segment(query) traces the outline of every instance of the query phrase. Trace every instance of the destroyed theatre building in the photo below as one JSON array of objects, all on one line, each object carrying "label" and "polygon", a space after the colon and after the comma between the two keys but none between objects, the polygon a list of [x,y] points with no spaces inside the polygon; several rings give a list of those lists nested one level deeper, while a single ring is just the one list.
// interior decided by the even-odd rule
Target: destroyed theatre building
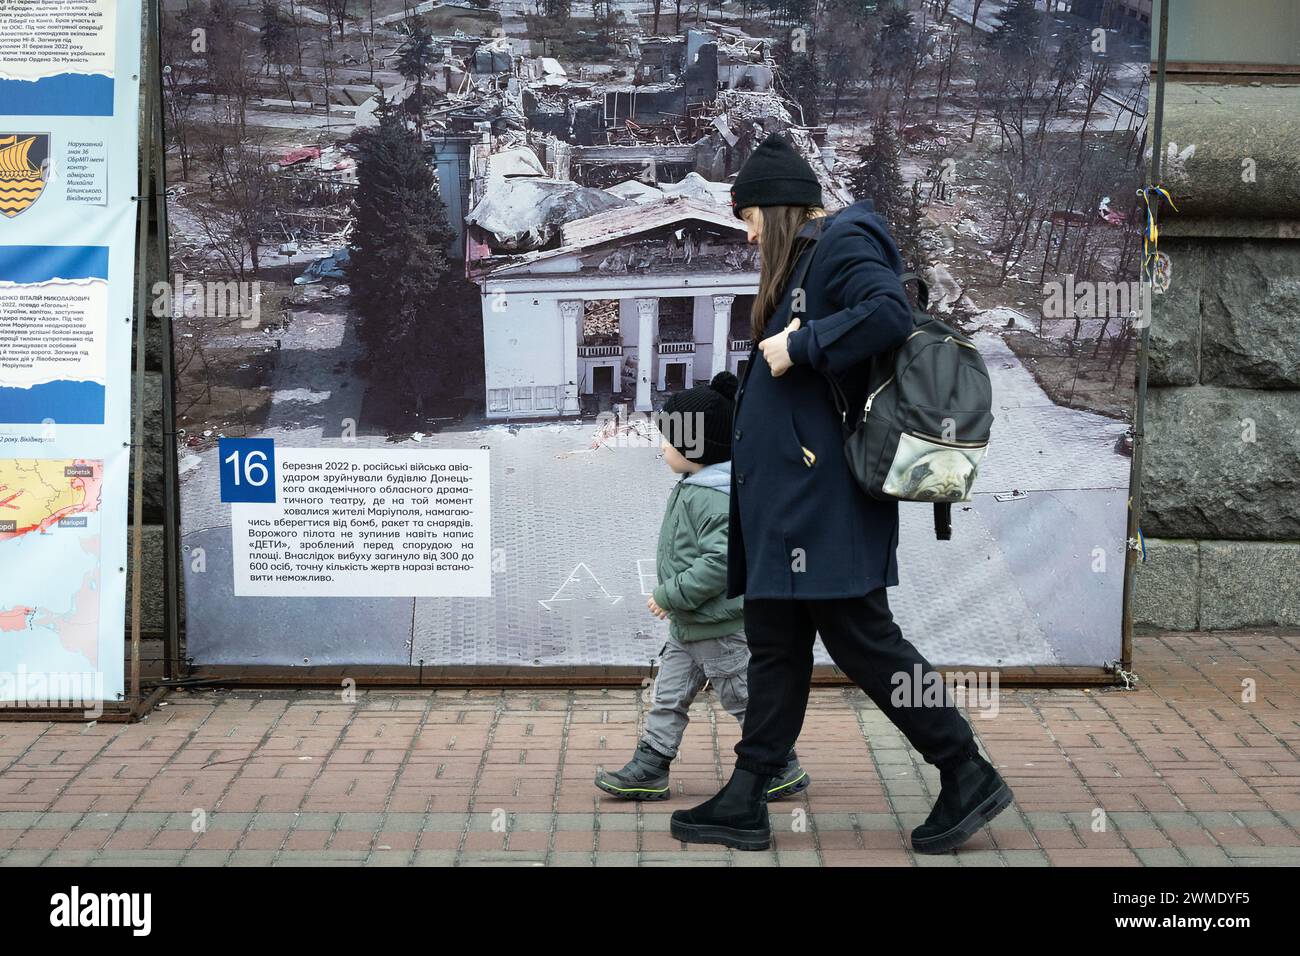
[{"label": "destroyed theatre building", "polygon": [[645,204],[624,203],[561,225],[556,246],[511,257],[481,276],[488,417],[542,417],[577,413],[584,408],[608,407],[602,400],[623,393],[633,397],[635,411],[650,411],[656,394],[688,387],[724,369],[739,373],[749,351],[748,306],[758,278],[757,248],[746,244],[744,228],[727,207],[676,195]]},{"label": "destroyed theatre building", "polygon": [[466,274],[480,289],[483,325],[486,418],[519,420],[595,414],[623,404],[630,411],[648,412],[661,406],[666,394],[708,380],[721,369],[742,375],[751,347],[748,315],[758,281],[759,255],[729,204],[730,181],[755,145],[773,131],[785,131],[817,171],[829,209],[852,201],[830,174],[822,129],[796,126],[786,104],[770,86],[772,68],[763,43],[736,36],[710,37],[693,31],[686,40],[643,43],[637,85],[571,81],[549,64],[531,70],[518,62],[505,88],[519,89],[527,126],[521,131],[484,123],[470,152],[465,239]]}]

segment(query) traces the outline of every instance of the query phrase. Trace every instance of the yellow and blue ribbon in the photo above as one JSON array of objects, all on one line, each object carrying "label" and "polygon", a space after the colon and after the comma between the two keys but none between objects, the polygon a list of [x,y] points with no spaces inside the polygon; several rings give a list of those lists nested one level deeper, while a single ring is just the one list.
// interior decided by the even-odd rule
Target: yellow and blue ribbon
[{"label": "yellow and blue ribbon", "polygon": [[1162,186],[1143,187],[1137,191],[1137,197],[1142,200],[1145,208],[1145,223],[1143,231],[1143,269],[1146,271],[1157,252],[1159,234],[1156,210],[1153,206],[1153,194],[1156,206],[1162,198],[1177,212],[1176,207],[1169,192]]}]

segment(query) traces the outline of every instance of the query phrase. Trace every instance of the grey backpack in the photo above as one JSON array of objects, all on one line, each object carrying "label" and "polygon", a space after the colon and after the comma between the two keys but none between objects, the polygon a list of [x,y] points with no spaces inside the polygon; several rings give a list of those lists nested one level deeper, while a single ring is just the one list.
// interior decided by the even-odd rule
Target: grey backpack
[{"label": "grey backpack", "polygon": [[[852,475],[864,492],[875,499],[926,502],[934,504],[936,538],[951,539],[951,504],[970,500],[971,490],[988,445],[993,418],[991,382],[984,362],[975,345],[963,334],[923,311],[928,307],[928,288],[918,276],[908,273],[899,278],[917,283],[919,308],[913,308],[914,330],[898,348],[873,362],[873,374],[863,408],[851,409],[835,377],[827,375],[845,434],[845,454]],[[809,255],[803,271],[812,263]]]}]

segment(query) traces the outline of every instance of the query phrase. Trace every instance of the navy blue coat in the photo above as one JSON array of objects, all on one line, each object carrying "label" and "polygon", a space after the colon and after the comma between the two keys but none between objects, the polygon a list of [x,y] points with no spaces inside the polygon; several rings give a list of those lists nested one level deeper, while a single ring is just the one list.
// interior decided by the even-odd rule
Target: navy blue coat
[{"label": "navy blue coat", "polygon": [[[910,307],[899,278],[904,268],[897,248],[870,201],[861,201],[803,229],[819,229],[820,239],[801,256],[791,276],[798,276],[806,256],[814,256],[804,283],[806,300],[800,328],[787,343],[794,366],[776,378],[756,345],[737,393],[733,432],[732,487],[728,545],[728,597],[830,599],[859,596],[883,586],[897,585],[898,503],[872,500],[857,487],[846,465],[840,419],[824,372],[834,374],[854,408],[864,402],[873,359],[899,346],[914,327]],[[781,331],[790,321],[793,288],[788,288],[767,327],[764,338]]]}]

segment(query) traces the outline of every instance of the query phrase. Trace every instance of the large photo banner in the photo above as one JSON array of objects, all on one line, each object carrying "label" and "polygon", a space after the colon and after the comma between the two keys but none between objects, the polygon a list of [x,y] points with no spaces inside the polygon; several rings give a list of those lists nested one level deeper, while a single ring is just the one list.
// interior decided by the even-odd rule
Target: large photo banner
[{"label": "large photo banner", "polygon": [[131,350],[134,297],[142,7],[131,0],[68,0],[53,4],[32,0],[0,0],[0,702],[7,706],[90,706],[123,699],[128,472],[130,456]]},{"label": "large photo banner", "polygon": [[158,301],[174,318],[187,655],[198,665],[647,665],[662,648],[669,626],[646,609],[656,582],[656,541],[674,483],[653,418],[669,397],[728,371],[742,377],[753,354],[750,313],[759,278],[758,250],[730,206],[730,183],[755,147],[774,132],[784,135],[815,171],[828,212],[871,199],[910,268],[928,279],[930,313],[971,338],[993,381],[993,436],[970,500],[953,508],[953,539],[937,541],[928,505],[902,504],[894,614],[907,635],[936,665],[1108,667],[1119,659],[1136,348],[1144,307],[1139,277],[1142,219],[1134,198],[1142,179],[1150,54],[1150,0],[750,0],[672,8],[645,1],[509,0],[449,3],[192,0],[166,4],[161,23],[172,262]]}]

